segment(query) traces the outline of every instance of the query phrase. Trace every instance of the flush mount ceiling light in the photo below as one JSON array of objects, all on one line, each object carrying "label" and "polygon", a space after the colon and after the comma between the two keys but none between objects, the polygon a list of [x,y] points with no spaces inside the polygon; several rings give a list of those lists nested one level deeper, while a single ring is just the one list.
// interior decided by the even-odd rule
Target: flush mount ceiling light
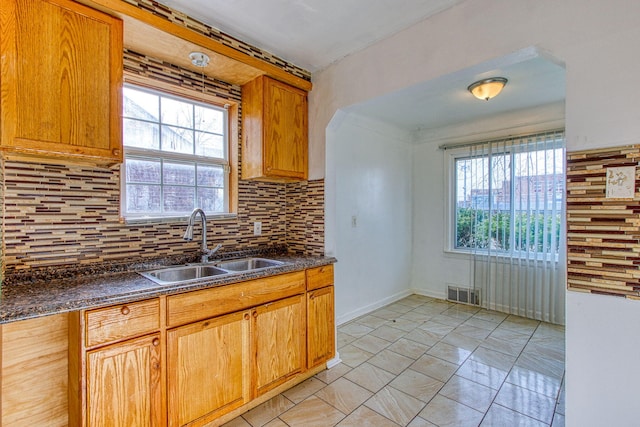
[{"label": "flush mount ceiling light", "polygon": [[498,95],[506,84],[508,80],[505,78],[499,77],[490,78],[481,80],[469,85],[467,89],[477,98],[481,100],[488,100]]},{"label": "flush mount ceiling light", "polygon": [[203,68],[207,66],[208,65],[210,60],[209,56],[204,53],[200,52],[192,52],[188,55],[193,65],[199,67]]}]

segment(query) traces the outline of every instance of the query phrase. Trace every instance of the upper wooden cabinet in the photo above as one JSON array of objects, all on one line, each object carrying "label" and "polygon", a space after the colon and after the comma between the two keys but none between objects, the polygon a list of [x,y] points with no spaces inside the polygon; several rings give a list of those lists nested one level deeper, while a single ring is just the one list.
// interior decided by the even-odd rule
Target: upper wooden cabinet
[{"label": "upper wooden cabinet", "polygon": [[265,76],[260,76],[242,87],[243,142],[242,147],[242,178],[271,181],[283,181],[306,180],[308,176],[308,112],[306,92]]},{"label": "upper wooden cabinet", "polygon": [[35,155],[82,159],[105,164],[122,162],[122,139],[121,130],[123,29],[121,20],[69,0],[3,0],[0,25],[2,57],[0,90],[1,94],[1,121],[0,146],[2,150]]}]

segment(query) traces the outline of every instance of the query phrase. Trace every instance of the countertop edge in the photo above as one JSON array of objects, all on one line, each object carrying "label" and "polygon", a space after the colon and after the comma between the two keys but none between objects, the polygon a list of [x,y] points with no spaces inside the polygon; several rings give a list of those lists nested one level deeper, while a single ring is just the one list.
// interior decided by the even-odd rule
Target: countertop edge
[{"label": "countertop edge", "polygon": [[336,258],[324,256],[279,256],[274,258],[285,261],[285,265],[263,270],[232,274],[194,282],[188,282],[169,285],[159,285],[135,272],[124,272],[93,277],[81,277],[74,279],[60,279],[52,281],[35,283],[21,283],[2,288],[0,299],[0,325],[8,323],[82,310],[92,309],[144,300],[167,295],[171,295],[283,274],[336,263]]}]

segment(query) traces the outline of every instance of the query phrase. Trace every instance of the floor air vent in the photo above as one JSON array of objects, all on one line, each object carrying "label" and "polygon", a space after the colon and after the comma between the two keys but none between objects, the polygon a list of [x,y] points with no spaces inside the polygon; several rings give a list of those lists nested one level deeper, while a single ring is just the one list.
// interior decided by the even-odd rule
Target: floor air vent
[{"label": "floor air vent", "polygon": [[480,305],[480,290],[478,289],[463,288],[449,285],[448,288],[448,300],[450,301],[473,305]]}]

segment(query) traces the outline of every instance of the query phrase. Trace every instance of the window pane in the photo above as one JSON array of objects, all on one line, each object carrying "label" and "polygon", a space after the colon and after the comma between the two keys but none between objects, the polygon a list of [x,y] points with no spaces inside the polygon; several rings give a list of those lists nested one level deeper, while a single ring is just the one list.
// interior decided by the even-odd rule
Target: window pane
[{"label": "window pane", "polygon": [[162,117],[160,121],[164,124],[167,124],[190,128],[193,128],[193,104],[176,100],[175,99],[162,97],[161,104]]},{"label": "window pane", "polygon": [[149,185],[127,184],[126,189],[126,211],[130,213],[154,213],[160,211],[160,197],[161,191],[160,186],[154,185]]},{"label": "window pane", "polygon": [[124,87],[124,115],[128,117],[141,119],[149,121],[159,121],[159,96],[127,87]]},{"label": "window pane", "polygon": [[511,216],[510,209],[511,187],[511,154],[499,154],[491,156],[491,160],[486,156],[460,159],[456,159],[455,172],[456,189],[455,248],[489,248],[499,250],[508,250],[510,245],[510,222]]},{"label": "window pane", "polygon": [[564,195],[564,149],[552,149],[550,150],[541,150],[519,153],[515,154],[514,209],[514,218],[515,230],[514,241],[515,249],[521,251],[557,253],[560,246],[560,238],[561,220],[560,211]]},{"label": "window pane", "polygon": [[219,166],[207,166],[199,164],[198,166],[197,181],[199,186],[218,187],[224,187],[224,171],[223,167]]},{"label": "window pane", "polygon": [[195,186],[195,164],[176,163],[164,162],[163,177],[164,184],[186,185]]},{"label": "window pane", "polygon": [[189,154],[193,154],[193,132],[192,130],[166,126],[162,126],[162,150],[170,152]]},{"label": "window pane", "polygon": [[123,119],[123,138],[125,146],[159,150],[160,145],[159,142],[159,126],[156,124],[130,119]]},{"label": "window pane", "polygon": [[492,155],[455,159],[455,248],[472,248],[557,254],[561,245],[562,211],[564,192],[564,152],[563,148],[543,150],[530,150],[531,145],[510,147],[513,153],[496,152]]},{"label": "window pane", "polygon": [[222,212],[224,209],[224,193],[222,189],[212,188],[198,188],[197,205],[207,212]]},{"label": "window pane", "polygon": [[199,132],[196,131],[195,135],[196,141],[196,154],[202,156],[214,157],[219,158],[226,158],[224,151],[224,140],[222,136]]},{"label": "window pane", "polygon": [[224,131],[224,115],[223,111],[205,107],[199,105],[195,105],[195,129],[215,133],[222,134]]},{"label": "window pane", "polygon": [[172,186],[165,186],[163,194],[164,198],[163,202],[164,210],[169,213],[174,212],[180,213],[189,212],[194,209],[194,187]]},{"label": "window pane", "polygon": [[159,161],[153,160],[147,160],[127,158],[125,162],[126,166],[126,181],[133,183],[143,183],[160,184],[161,170],[161,165]]},{"label": "window pane", "polygon": [[122,170],[123,190],[127,192],[122,201],[124,214],[132,214],[166,216],[183,215],[192,211],[194,207],[199,206],[210,212],[223,212],[227,203],[228,191],[227,173],[221,161],[227,159],[227,110],[203,105],[190,100],[141,88],[125,87],[123,91],[124,98],[123,109],[124,126],[125,166]]}]

